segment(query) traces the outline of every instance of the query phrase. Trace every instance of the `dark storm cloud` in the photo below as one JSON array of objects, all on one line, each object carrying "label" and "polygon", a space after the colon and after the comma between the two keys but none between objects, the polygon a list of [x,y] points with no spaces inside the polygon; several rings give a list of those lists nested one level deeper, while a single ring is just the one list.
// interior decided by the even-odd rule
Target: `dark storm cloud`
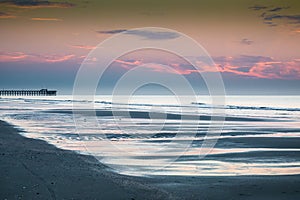
[{"label": "dark storm cloud", "polygon": [[243,39],[239,42],[244,45],[250,45],[254,43],[255,42],[246,38]]},{"label": "dark storm cloud", "polygon": [[273,15],[266,15],[263,17],[265,25],[266,24],[268,24],[272,26],[276,25],[276,23],[274,23],[274,20],[283,20],[287,21],[288,24],[300,24],[300,15],[287,15],[275,14]]},{"label": "dark storm cloud", "polygon": [[[299,14],[291,15],[284,14],[280,14],[280,10],[281,11],[285,9],[289,9],[291,7],[275,7],[271,8],[266,6],[252,6],[254,7],[249,7],[249,9],[256,10],[256,11],[263,10],[265,11],[259,16],[264,20],[264,24],[266,24],[270,26],[277,26],[277,23],[273,22],[275,21],[273,20],[284,21],[289,24],[300,24],[300,16]],[[267,9],[269,10],[266,10]]]},{"label": "dark storm cloud", "polygon": [[16,16],[10,14],[5,12],[1,12],[0,10],[0,19],[14,18],[16,18]]},{"label": "dark storm cloud", "polygon": [[270,12],[275,12],[280,11],[284,8],[280,7],[278,7],[268,10]]},{"label": "dark storm cloud", "polygon": [[270,21],[274,19],[284,19],[296,21],[299,23],[300,21],[300,15],[268,15],[264,17],[265,20],[269,20]]},{"label": "dark storm cloud", "polygon": [[249,7],[249,9],[253,10],[257,10],[255,11],[259,10],[263,10],[269,8],[265,6],[255,5],[256,6]]},{"label": "dark storm cloud", "polygon": [[5,4],[14,6],[22,8],[30,8],[47,7],[65,8],[71,7],[74,7],[75,5],[76,4],[65,2],[52,2],[45,0],[0,0],[0,4]]},{"label": "dark storm cloud", "polygon": [[97,31],[97,33],[104,34],[115,34],[119,33],[124,32],[124,34],[133,35],[141,37],[148,40],[161,40],[174,39],[180,37],[180,35],[179,34],[175,32],[162,31],[158,31],[140,30],[132,30],[119,29],[115,30],[99,31]]},{"label": "dark storm cloud", "polygon": [[249,7],[249,9],[257,11],[269,9],[268,12],[275,12],[282,11],[280,10],[291,8],[289,7],[272,7],[274,8],[266,6],[254,5],[256,6]]},{"label": "dark storm cloud", "polygon": [[110,30],[100,31],[96,31],[97,33],[104,34],[115,34],[120,33],[126,31],[126,29],[118,29],[114,30]]},{"label": "dark storm cloud", "polygon": [[277,19],[284,19],[289,20],[290,23],[300,23],[300,15],[273,15],[275,16],[270,16],[266,18],[270,20]]}]

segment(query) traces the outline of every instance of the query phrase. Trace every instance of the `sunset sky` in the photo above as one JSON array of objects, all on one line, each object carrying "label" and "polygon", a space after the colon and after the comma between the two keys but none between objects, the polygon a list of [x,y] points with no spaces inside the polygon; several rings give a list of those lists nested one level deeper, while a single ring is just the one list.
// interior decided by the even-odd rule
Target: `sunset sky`
[{"label": "sunset sky", "polygon": [[[64,94],[71,93],[75,76],[80,65],[89,52],[105,39],[125,30],[142,27],[161,27],[175,30],[190,36],[205,48],[216,64],[223,77],[226,88],[227,94],[300,94],[300,0],[275,0],[271,1],[261,0],[211,0],[207,1],[197,0],[111,0],[107,1],[101,0],[90,1],[86,0],[63,1],[31,0],[0,0],[0,88],[40,88],[45,87],[59,90]],[[140,52],[127,55],[118,59],[112,66],[111,81],[126,69],[148,61],[147,59],[159,60],[159,53],[148,52],[144,54]],[[165,55],[164,64],[177,67],[178,71],[193,80],[194,72],[185,68],[187,64],[175,59],[171,59],[173,55]],[[157,40],[156,36],[151,38],[148,33],[138,34],[134,33],[135,36],[150,40]],[[165,40],[173,39],[171,35],[158,39]],[[106,80],[107,88],[114,82]],[[170,73],[167,71],[160,71],[157,73]]]}]

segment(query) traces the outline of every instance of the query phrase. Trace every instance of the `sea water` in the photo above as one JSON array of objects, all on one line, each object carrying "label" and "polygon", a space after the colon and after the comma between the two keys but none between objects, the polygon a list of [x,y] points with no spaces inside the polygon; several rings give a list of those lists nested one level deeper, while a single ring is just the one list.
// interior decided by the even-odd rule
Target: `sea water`
[{"label": "sea water", "polygon": [[[21,134],[26,137],[44,140],[62,149],[73,150],[82,154],[93,155],[101,162],[119,173],[139,176],[160,175],[209,176],[264,175],[300,174],[300,96],[225,96],[225,106],[213,105],[211,97],[203,96],[192,97],[187,96],[179,98],[172,96],[133,96],[128,103],[118,102],[118,97],[104,96],[95,96],[92,101],[88,98],[82,97],[75,102],[70,94],[69,96],[29,97],[0,97],[0,119],[9,122],[22,130]],[[217,118],[213,118],[215,108],[219,109]],[[214,120],[218,122],[218,128],[214,127]],[[91,108],[91,110],[82,112],[81,109]],[[80,112],[72,112],[79,109]]]}]

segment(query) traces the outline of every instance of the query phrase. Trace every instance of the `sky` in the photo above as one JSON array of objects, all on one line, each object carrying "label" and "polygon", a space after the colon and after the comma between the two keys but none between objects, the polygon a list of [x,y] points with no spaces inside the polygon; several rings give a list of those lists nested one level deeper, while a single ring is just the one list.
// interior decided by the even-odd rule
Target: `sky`
[{"label": "sky", "polygon": [[[300,95],[300,1],[296,0],[205,0],[187,0],[183,1],[175,0],[97,0],[93,1],[81,0],[50,1],[46,0],[0,0],[0,89],[9,89],[42,88],[57,89],[60,94],[71,94],[76,74],[82,62],[93,49],[104,40],[124,31],[133,36],[145,40],[153,41],[176,40],[177,34],[167,32],[157,34],[132,31],[131,29],[143,27],[160,27],[175,30],[192,38],[200,44],[209,54],[217,67],[218,71],[205,70],[201,73],[221,73],[225,86],[226,93],[238,95],[256,94],[279,95]],[[189,63],[175,55],[165,52],[144,50],[124,55],[117,59],[110,67],[101,83],[102,87],[107,91],[111,90],[118,79],[127,71],[139,65],[154,62],[173,67],[177,73],[187,78],[202,93],[206,93],[205,84],[199,74],[190,68]],[[147,70],[170,77],[173,72],[154,66]],[[140,79],[146,74],[142,73]]]}]

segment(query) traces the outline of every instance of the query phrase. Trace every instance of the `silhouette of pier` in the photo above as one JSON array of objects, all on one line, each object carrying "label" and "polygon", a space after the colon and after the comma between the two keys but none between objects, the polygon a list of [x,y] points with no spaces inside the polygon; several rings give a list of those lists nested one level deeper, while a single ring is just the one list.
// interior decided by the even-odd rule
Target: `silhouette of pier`
[{"label": "silhouette of pier", "polygon": [[0,96],[56,96],[57,92],[56,90],[40,89],[42,90],[0,90]]}]

